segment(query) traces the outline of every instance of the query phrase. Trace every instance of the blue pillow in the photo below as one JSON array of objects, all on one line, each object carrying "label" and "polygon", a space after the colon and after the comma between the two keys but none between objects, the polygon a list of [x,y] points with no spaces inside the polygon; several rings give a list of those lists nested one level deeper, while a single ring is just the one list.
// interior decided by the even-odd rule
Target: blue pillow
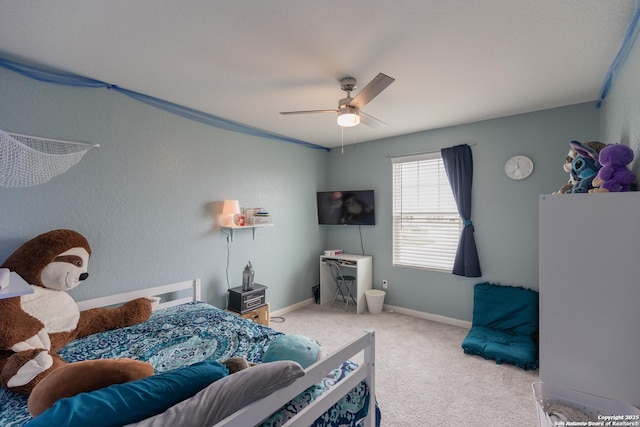
[{"label": "blue pillow", "polygon": [[191,397],[213,382],[228,375],[228,368],[217,361],[203,361],[190,366],[125,383],[112,385],[95,391],[82,393],[72,397],[60,399],[51,407],[26,424],[29,427],[45,427],[66,425],[100,427],[120,426],[136,422],[163,412],[170,407],[185,399]]},{"label": "blue pillow", "polygon": [[289,360],[297,362],[305,369],[317,361],[322,358],[322,352],[318,343],[310,338],[299,335],[283,335],[270,343],[262,358],[262,362],[265,363],[276,361]]},{"label": "blue pillow", "polygon": [[473,320],[471,326],[481,326],[515,335],[522,335],[530,337],[538,328],[539,292],[519,286],[507,286],[488,283],[481,283],[474,286]]}]

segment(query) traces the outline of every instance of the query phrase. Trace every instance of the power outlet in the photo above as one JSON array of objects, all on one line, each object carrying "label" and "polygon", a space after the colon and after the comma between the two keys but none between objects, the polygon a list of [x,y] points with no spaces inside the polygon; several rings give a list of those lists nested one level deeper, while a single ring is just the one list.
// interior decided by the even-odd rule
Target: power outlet
[{"label": "power outlet", "polygon": [[383,280],[382,283],[382,287],[383,289],[387,289],[388,287],[388,280]]}]

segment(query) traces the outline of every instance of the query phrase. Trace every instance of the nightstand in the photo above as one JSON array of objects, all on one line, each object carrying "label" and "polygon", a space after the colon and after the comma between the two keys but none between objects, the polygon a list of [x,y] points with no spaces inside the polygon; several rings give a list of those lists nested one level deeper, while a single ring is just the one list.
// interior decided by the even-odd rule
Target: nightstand
[{"label": "nightstand", "polygon": [[266,304],[266,286],[255,283],[252,289],[247,290],[243,290],[241,286],[229,289],[228,294],[228,299],[227,308],[238,313],[244,314]]},{"label": "nightstand", "polygon": [[232,310],[227,309],[227,311],[236,315],[255,322],[256,323],[266,326],[270,326],[270,304],[266,302],[266,304],[253,310],[243,313],[239,313]]}]

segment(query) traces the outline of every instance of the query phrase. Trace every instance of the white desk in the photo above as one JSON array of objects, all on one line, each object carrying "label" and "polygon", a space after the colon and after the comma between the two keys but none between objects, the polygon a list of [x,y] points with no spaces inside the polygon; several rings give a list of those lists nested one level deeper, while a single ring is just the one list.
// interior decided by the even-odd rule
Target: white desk
[{"label": "white desk", "polygon": [[356,309],[357,315],[365,312],[367,308],[365,291],[372,288],[372,257],[364,255],[339,254],[341,255],[329,256],[324,255],[320,256],[320,305],[328,304],[332,302],[337,290],[335,281],[329,268],[324,261],[327,260],[335,260],[342,264],[344,274],[349,274],[349,268],[355,269],[356,283],[356,300],[357,304]]}]

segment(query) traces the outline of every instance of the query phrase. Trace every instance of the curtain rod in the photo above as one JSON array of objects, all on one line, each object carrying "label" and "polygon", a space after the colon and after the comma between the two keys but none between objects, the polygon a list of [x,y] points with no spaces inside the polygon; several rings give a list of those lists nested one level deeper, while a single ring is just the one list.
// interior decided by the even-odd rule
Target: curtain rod
[{"label": "curtain rod", "polygon": [[[438,152],[444,148],[451,148],[449,147],[445,147],[441,148],[435,149],[429,151],[400,154],[386,156],[386,158],[394,158],[403,157],[414,156],[418,155],[431,154],[437,152]],[[473,146],[477,144],[478,143],[472,142],[471,143],[467,143],[459,144],[457,145],[464,145]]]}]

